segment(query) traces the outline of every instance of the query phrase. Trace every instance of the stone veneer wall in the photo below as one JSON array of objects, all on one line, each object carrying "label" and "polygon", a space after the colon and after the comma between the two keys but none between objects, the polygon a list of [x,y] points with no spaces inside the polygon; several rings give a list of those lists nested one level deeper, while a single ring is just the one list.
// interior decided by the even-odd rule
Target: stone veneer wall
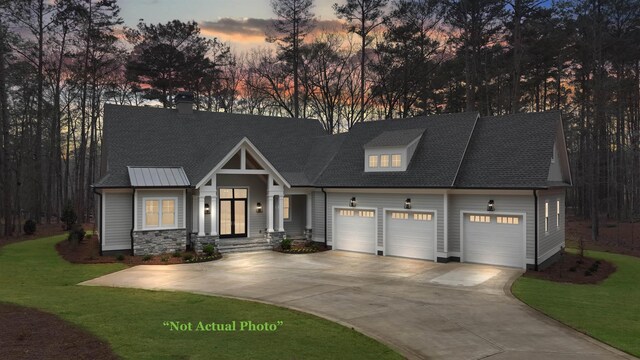
[{"label": "stone veneer wall", "polygon": [[133,245],[134,255],[157,255],[165,253],[172,253],[176,251],[185,251],[187,242],[187,233],[186,229],[174,229],[170,230],[157,230],[135,231],[133,233]]},{"label": "stone veneer wall", "polygon": [[286,233],[284,232],[279,232],[276,231],[269,233],[270,243],[275,247],[279,246],[282,241],[286,235]]},{"label": "stone veneer wall", "polygon": [[198,253],[202,253],[203,251],[203,247],[206,245],[210,244],[214,245],[216,249],[218,248],[218,244],[219,236],[206,235],[202,236],[198,236],[197,234],[193,234],[191,239],[192,241],[191,245],[192,243],[193,250],[197,252]]}]

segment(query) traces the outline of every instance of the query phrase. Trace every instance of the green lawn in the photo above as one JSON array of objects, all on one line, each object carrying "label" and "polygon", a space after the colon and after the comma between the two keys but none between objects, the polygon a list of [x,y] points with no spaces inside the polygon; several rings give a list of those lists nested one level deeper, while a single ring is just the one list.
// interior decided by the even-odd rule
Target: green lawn
[{"label": "green lawn", "polygon": [[[58,256],[53,246],[64,238],[59,236],[12,244],[0,249],[0,301],[13,303],[45,310],[81,326],[109,342],[117,354],[129,359],[234,359],[243,358],[280,359],[339,358],[401,358],[398,354],[387,347],[355,331],[317,317],[273,306],[244,301],[182,293],[77,286],[76,283],[125,268],[120,264],[81,265],[69,264]],[[256,323],[283,321],[284,325],[275,332],[172,332],[162,325],[163,321],[205,322],[228,322],[234,320],[250,320]]]},{"label": "green lawn", "polygon": [[514,295],[527,304],[564,323],[610,345],[636,356],[640,356],[640,258],[603,252],[589,251],[585,254],[593,258],[602,259],[612,262],[617,266],[617,271],[609,278],[599,285],[580,285],[559,283],[524,277],[519,278],[513,286],[512,291]]}]

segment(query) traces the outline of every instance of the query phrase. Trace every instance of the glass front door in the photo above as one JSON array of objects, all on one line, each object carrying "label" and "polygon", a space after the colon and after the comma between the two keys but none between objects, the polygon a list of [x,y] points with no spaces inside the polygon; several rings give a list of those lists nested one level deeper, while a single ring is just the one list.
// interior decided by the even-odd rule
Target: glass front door
[{"label": "glass front door", "polygon": [[247,237],[247,197],[248,193],[247,189],[239,188],[221,188],[219,197],[220,201],[219,207],[220,211],[219,221],[220,237]]}]

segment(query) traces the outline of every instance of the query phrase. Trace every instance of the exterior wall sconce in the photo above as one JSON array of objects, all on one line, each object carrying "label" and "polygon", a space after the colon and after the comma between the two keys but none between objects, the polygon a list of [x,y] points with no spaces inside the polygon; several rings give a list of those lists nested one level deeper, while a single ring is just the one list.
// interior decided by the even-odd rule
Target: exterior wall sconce
[{"label": "exterior wall sconce", "polygon": [[404,208],[407,209],[411,209],[411,199],[409,198],[408,197],[405,201]]},{"label": "exterior wall sconce", "polygon": [[487,207],[487,211],[494,211],[495,209],[494,204],[494,200],[489,200]]},{"label": "exterior wall sconce", "polygon": [[256,206],[256,212],[258,213],[262,213],[263,211],[262,205],[259,201]]},{"label": "exterior wall sconce", "polygon": [[356,207],[357,202],[356,201],[356,197],[352,197],[349,203],[349,206],[352,207]]},{"label": "exterior wall sconce", "polygon": [[210,214],[210,205],[207,203],[205,203],[205,208],[204,206],[205,212],[205,214]]}]

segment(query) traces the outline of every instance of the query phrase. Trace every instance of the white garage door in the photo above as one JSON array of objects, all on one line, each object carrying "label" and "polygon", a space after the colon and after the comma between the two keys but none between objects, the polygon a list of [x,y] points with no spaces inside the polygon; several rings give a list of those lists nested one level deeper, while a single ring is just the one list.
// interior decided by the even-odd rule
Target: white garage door
[{"label": "white garage door", "polygon": [[386,255],[432,260],[434,259],[435,217],[433,213],[423,212],[388,211],[386,215],[385,229]]},{"label": "white garage door", "polygon": [[375,211],[371,210],[341,209],[337,209],[334,217],[335,235],[333,243],[335,249],[369,253],[375,253],[377,243],[376,238],[376,231],[377,231]]},{"label": "white garage door", "polygon": [[477,214],[465,213],[463,222],[464,226],[463,233],[463,261],[523,268],[524,264],[524,224],[522,216],[488,214]]}]

